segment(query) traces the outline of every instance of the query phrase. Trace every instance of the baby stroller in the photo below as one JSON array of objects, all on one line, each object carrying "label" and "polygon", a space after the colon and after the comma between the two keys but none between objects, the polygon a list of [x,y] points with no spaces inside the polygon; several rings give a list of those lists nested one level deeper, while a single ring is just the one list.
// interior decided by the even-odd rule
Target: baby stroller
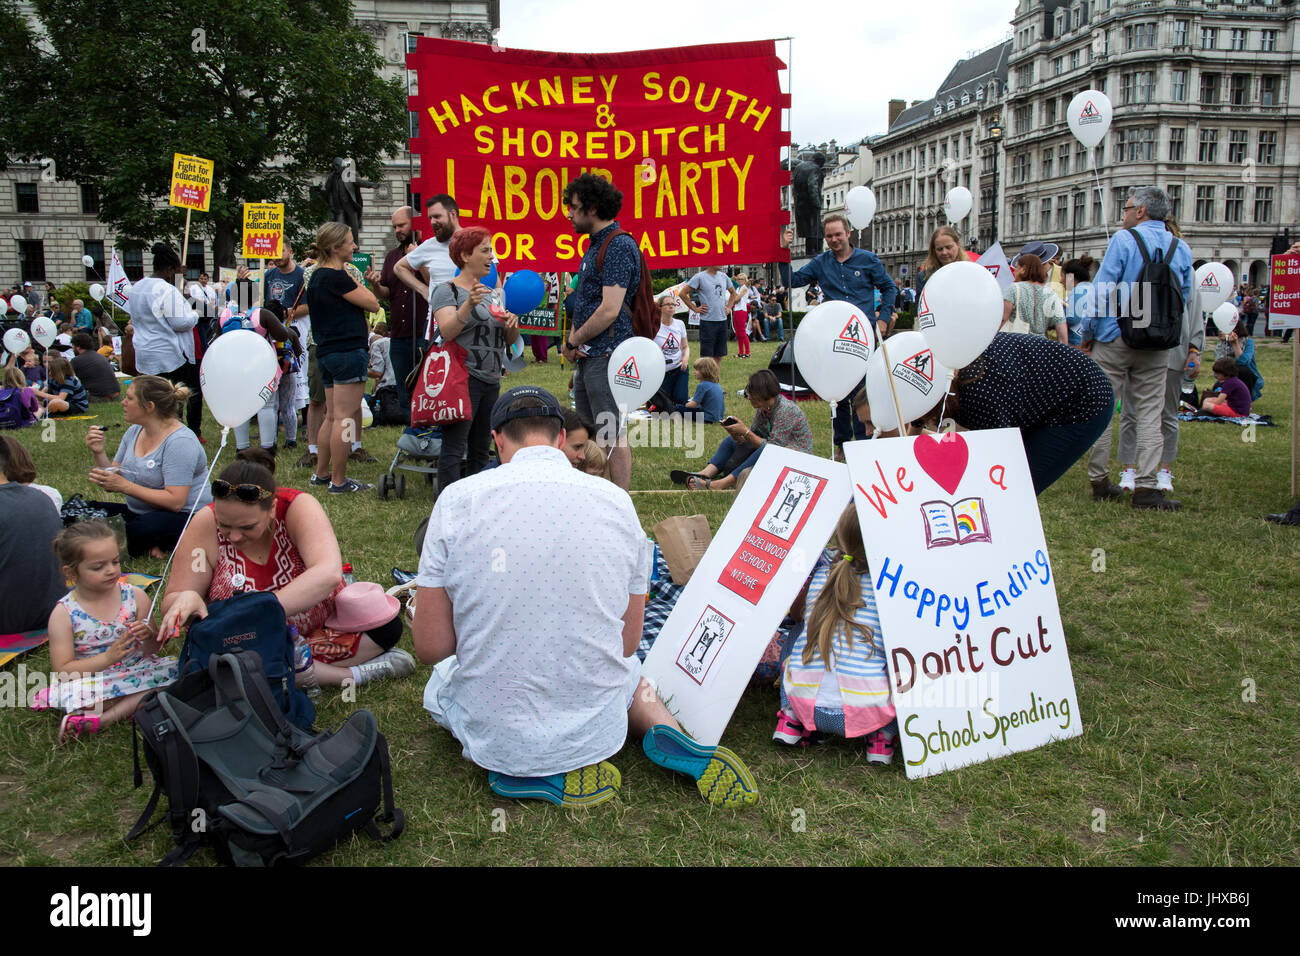
[{"label": "baby stroller", "polygon": [[436,499],[436,478],[442,443],[441,430],[438,426],[405,431],[398,439],[396,453],[388,471],[380,477],[377,491],[381,500],[387,500],[389,493],[393,493],[399,499],[404,499],[406,492],[405,473],[422,474]]}]

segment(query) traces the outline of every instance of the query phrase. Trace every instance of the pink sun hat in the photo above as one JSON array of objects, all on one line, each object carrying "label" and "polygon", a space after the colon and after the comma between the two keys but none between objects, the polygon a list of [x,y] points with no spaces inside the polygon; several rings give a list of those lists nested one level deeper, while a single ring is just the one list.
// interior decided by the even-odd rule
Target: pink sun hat
[{"label": "pink sun hat", "polygon": [[356,633],[370,631],[387,623],[396,617],[400,609],[400,602],[394,597],[387,595],[379,584],[371,582],[357,582],[343,588],[334,598],[335,611],[325,620],[325,626],[337,631]]}]

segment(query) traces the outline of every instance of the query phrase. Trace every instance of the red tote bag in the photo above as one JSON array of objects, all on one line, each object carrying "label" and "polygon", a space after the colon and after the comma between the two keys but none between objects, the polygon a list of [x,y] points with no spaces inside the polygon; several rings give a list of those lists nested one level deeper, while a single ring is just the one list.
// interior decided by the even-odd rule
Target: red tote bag
[{"label": "red tote bag", "polygon": [[469,395],[465,348],[454,341],[432,346],[424,356],[411,398],[410,421],[415,428],[469,421],[473,414]]}]

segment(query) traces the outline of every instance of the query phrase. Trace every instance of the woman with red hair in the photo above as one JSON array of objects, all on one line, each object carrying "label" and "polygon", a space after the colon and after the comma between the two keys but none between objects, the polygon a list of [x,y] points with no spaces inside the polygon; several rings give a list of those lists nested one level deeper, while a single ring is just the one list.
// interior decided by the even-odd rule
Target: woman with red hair
[{"label": "woman with red hair", "polygon": [[483,280],[491,270],[493,253],[490,230],[482,227],[470,227],[457,232],[452,238],[448,251],[451,260],[461,270],[454,279],[430,289],[430,304],[438,334],[444,342],[455,341],[465,349],[469,396],[472,408],[472,420],[443,425],[442,445],[438,466],[438,493],[462,477],[462,458],[468,458],[464,475],[476,474],[486,466],[491,439],[490,416],[498,395],[505,347],[519,338],[517,317],[505,311]]}]

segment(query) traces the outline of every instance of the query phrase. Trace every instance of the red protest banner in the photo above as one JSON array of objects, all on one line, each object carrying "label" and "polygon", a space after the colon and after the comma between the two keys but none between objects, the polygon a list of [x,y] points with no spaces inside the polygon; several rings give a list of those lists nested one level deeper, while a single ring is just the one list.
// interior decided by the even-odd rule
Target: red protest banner
[{"label": "red protest banner", "polygon": [[[609,178],[625,195],[618,223],[636,236],[651,268],[758,263],[789,258],[778,244],[780,226],[789,220],[780,208],[780,189],[790,178],[780,166],[780,150],[791,138],[782,128],[782,110],[791,102],[779,85],[780,62],[770,41],[593,55],[504,49],[450,40],[420,38],[406,65],[417,73],[418,93],[408,99],[419,125],[410,147],[422,160],[411,189],[425,199],[444,192],[456,199],[463,224],[482,224],[494,232],[494,250],[506,269],[575,271],[587,246],[587,237],[575,235],[562,200],[566,184],[586,171]],[[429,231],[421,209],[416,222]]]}]

